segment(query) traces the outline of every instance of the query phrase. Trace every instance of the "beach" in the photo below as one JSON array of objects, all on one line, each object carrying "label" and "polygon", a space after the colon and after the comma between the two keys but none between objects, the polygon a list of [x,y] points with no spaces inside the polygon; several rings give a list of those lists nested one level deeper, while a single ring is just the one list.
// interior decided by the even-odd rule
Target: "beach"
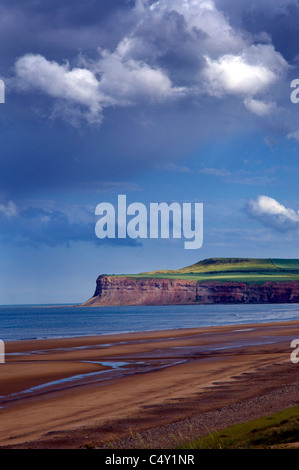
[{"label": "beach", "polygon": [[180,439],[187,440],[236,423],[263,416],[298,403],[299,365],[291,362],[291,341],[299,336],[299,321],[206,327],[58,339],[14,341],[5,343],[5,363],[0,365],[0,448],[83,448],[87,447],[106,448],[138,448],[146,446],[154,448],[168,448],[179,444]]}]

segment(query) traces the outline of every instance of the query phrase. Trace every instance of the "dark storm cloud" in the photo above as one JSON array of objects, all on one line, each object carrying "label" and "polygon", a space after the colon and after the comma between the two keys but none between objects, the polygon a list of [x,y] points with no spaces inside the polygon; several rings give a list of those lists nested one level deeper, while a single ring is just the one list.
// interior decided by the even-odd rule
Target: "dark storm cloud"
[{"label": "dark storm cloud", "polygon": [[261,33],[266,33],[265,40],[268,35],[268,39],[273,43],[276,49],[284,56],[287,61],[292,62],[299,53],[297,40],[299,31],[299,6],[297,0],[274,0],[270,2],[267,0],[253,0],[249,2],[246,0],[217,0],[217,4],[229,17],[232,24],[249,32],[257,38],[261,38]]},{"label": "dark storm cloud", "polygon": [[124,9],[134,2],[130,1],[118,0],[110,0],[86,0],[83,2],[80,0],[49,0],[46,2],[43,0],[26,0],[26,2],[21,2],[18,0],[2,0],[1,4],[9,9],[15,9],[29,16],[35,16],[46,19],[50,22],[55,21],[57,26],[69,24],[76,24],[80,25],[97,23],[101,19],[106,17],[116,10],[121,8]]},{"label": "dark storm cloud", "polygon": [[35,247],[46,246],[52,247],[61,246],[69,246],[73,243],[82,242],[87,242],[95,244],[97,246],[103,245],[120,246],[142,246],[139,240],[129,238],[121,239],[107,239],[99,240],[95,234],[95,226],[94,215],[83,207],[73,207],[64,210],[44,208],[36,206],[19,207],[11,201],[5,204],[0,203],[0,221],[1,229],[0,238],[2,242],[11,243],[21,246],[31,246]]},{"label": "dark storm cloud", "polygon": [[118,41],[123,34],[123,29],[131,18],[127,14],[132,4],[132,0],[116,0],[112,2],[108,0],[87,0],[83,2],[76,0],[51,0],[47,1],[41,0],[29,0],[25,2],[17,0],[2,0],[0,7],[0,43],[2,44],[0,73],[6,75],[7,68],[12,66],[17,57],[29,52],[46,54],[50,59],[72,59],[80,51],[88,50],[89,54],[93,54],[96,48],[100,45],[105,47]]}]

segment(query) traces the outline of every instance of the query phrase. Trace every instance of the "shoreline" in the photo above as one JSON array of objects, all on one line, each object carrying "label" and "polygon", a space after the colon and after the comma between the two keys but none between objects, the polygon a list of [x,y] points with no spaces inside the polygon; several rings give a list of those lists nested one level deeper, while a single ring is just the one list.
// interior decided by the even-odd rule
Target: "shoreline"
[{"label": "shoreline", "polygon": [[111,337],[127,335],[142,335],[150,333],[158,334],[161,333],[167,333],[170,331],[178,332],[186,330],[195,331],[205,329],[223,328],[227,327],[230,328],[237,327],[244,328],[254,326],[282,324],[292,323],[299,323],[299,314],[298,319],[286,320],[278,320],[255,322],[233,323],[212,325],[193,327],[194,326],[184,328],[178,327],[153,329],[110,332],[99,333],[95,334],[83,334],[64,336],[53,336],[37,337],[13,339],[3,340],[6,345],[14,343],[36,342],[59,341],[83,340],[91,338],[91,339],[96,338]]},{"label": "shoreline", "polygon": [[[64,341],[71,342],[73,339],[75,342],[87,340],[102,339],[106,337],[110,337],[114,338],[127,335],[140,335],[142,336],[150,334],[159,335],[160,333],[168,335],[168,333],[175,332],[180,334],[180,332],[184,333],[189,331],[192,332],[201,332],[204,330],[222,329],[229,328],[227,329],[236,328],[244,330],[249,327],[256,327],[266,325],[275,327],[276,326],[280,327],[289,324],[299,325],[299,314],[298,316],[298,320],[278,320],[259,322],[240,323],[228,324],[212,325],[195,327],[175,328],[166,328],[142,330],[111,332],[99,334],[89,334],[81,335],[46,337],[24,338],[18,339],[4,340],[5,345],[15,345],[19,343],[24,344],[24,343],[51,342],[59,342]],[[299,336],[299,330],[298,332],[298,338]]]},{"label": "shoreline", "polygon": [[[170,329],[179,330],[183,328],[195,328],[221,326],[245,325],[255,323],[264,323],[284,321],[296,321],[299,317],[299,304],[280,303],[275,305],[270,303],[264,304],[221,305],[224,309],[219,309],[219,305],[184,305],[185,309],[180,305],[166,306],[138,306],[133,308],[133,315],[141,314],[143,321],[135,323],[133,319],[130,306],[113,308],[106,311],[106,307],[90,307],[80,309],[80,305],[75,306],[65,305],[49,305],[26,307],[24,313],[29,315],[28,322],[18,321],[18,315],[21,314],[21,319],[26,317],[22,315],[22,310],[18,310],[17,306],[9,306],[0,313],[0,317],[4,322],[0,339],[6,343],[14,341],[56,340],[74,338],[117,334],[138,333],[152,331],[166,331]],[[73,323],[69,321],[61,321],[60,309],[65,310],[64,315],[74,315]],[[90,311],[88,313],[89,323],[84,321],[84,317],[86,308]],[[39,315],[49,310],[49,315],[45,315],[46,329],[43,318]],[[53,323],[55,315],[57,316],[58,328]],[[10,308],[12,308],[12,318],[9,322],[5,320],[11,316]],[[118,331],[113,330],[113,324],[118,325]],[[101,318],[101,308],[103,312],[103,322]]]},{"label": "shoreline", "polygon": [[[299,320],[280,322],[241,324],[195,328],[189,328],[40,340],[19,340],[6,343],[6,362],[0,366],[0,447],[29,448],[66,447],[84,447],[84,441],[98,447],[106,447],[111,440],[125,439],[126,444],[132,433],[146,433],[150,430],[171,426],[181,427],[185,419],[194,419],[207,413],[214,413],[229,406],[240,406],[240,402],[252,399],[259,401],[267,393],[273,394],[298,382],[298,365],[290,363],[290,342],[299,336]],[[283,405],[294,402],[294,393],[289,393],[289,399],[284,397]],[[272,404],[272,408],[281,403],[282,391]],[[207,394],[210,398],[207,403],[204,398]],[[261,382],[261,375],[268,379]]]}]

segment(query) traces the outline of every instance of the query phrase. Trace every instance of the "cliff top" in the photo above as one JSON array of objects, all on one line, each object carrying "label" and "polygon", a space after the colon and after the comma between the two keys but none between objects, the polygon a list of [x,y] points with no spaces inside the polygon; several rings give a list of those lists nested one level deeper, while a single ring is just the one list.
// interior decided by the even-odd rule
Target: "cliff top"
[{"label": "cliff top", "polygon": [[281,259],[239,258],[209,258],[183,268],[174,270],[160,270],[135,274],[130,274],[116,275],[117,277],[150,278],[168,278],[189,279],[201,281],[211,280],[253,282],[266,282],[267,280],[276,281],[286,281],[299,280],[299,259]]},{"label": "cliff top", "polygon": [[289,271],[295,271],[299,273],[299,259],[274,259],[244,258],[208,258],[186,267],[176,270],[162,270],[145,273],[143,274],[174,274],[195,273],[236,272],[234,271],[243,272],[264,272],[275,273]]}]

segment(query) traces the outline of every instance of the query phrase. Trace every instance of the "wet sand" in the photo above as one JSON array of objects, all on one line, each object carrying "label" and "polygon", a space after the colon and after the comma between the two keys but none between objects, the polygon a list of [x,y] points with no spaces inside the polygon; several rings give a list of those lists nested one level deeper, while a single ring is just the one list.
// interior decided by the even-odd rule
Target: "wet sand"
[{"label": "wet sand", "polygon": [[126,334],[66,339],[23,341],[5,343],[5,364],[0,364],[0,447],[29,448],[77,448],[85,446],[123,448],[148,446],[155,448],[177,445],[180,437],[187,439],[249,419],[264,415],[297,403],[299,379],[299,364],[293,364],[290,360],[290,342],[299,336],[299,320],[290,322],[216,327]]}]

